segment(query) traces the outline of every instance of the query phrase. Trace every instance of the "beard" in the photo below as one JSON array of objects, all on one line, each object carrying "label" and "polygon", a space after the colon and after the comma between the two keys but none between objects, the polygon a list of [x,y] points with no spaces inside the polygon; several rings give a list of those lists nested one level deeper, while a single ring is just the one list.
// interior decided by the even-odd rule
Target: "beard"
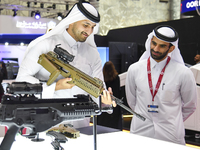
[{"label": "beard", "polygon": [[[168,54],[169,49],[165,52],[164,53],[156,52],[152,49],[150,50],[151,56],[154,60],[160,60],[160,61],[164,59]],[[158,54],[160,55],[153,55],[152,51],[153,52]]]},{"label": "beard", "polygon": [[[76,41],[81,42],[85,42],[87,38],[88,36],[88,34],[86,32],[77,30],[76,25],[77,24],[75,24],[72,29],[73,36]],[[86,35],[87,37],[83,36]]]},{"label": "beard", "polygon": [[[81,42],[85,42],[87,38],[88,36],[88,34],[86,32],[78,30],[77,28],[77,24],[75,22],[72,28],[73,37],[76,41]],[[87,37],[83,36],[86,35]]]},{"label": "beard", "polygon": [[[79,39],[79,42],[85,42],[88,36],[88,34],[86,32],[82,31]],[[86,35],[87,37],[84,36],[83,38],[82,35]]]}]

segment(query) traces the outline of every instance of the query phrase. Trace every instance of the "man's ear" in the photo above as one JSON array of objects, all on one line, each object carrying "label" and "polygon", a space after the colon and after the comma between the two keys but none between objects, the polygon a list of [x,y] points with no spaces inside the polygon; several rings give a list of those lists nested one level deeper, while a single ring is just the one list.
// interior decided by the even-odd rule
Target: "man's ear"
[{"label": "man's ear", "polygon": [[169,50],[169,54],[170,53],[176,48],[174,47],[176,46],[172,45]]},{"label": "man's ear", "polygon": [[70,23],[68,28],[71,28],[73,26],[73,22],[71,25]]},{"label": "man's ear", "polygon": [[68,25],[70,26],[66,29],[70,34],[73,24],[73,23],[71,24]]}]

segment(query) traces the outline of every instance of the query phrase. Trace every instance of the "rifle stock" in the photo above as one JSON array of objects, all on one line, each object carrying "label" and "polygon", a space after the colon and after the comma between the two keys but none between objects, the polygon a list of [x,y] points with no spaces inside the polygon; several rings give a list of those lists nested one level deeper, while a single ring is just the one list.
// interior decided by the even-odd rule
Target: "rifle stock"
[{"label": "rifle stock", "polygon": [[47,85],[48,85],[52,84],[61,73],[61,72],[55,65],[54,67],[54,63],[53,65],[46,57],[45,54],[41,54],[43,55],[40,55],[38,62],[40,64],[48,71],[51,73],[49,80],[47,81]]}]

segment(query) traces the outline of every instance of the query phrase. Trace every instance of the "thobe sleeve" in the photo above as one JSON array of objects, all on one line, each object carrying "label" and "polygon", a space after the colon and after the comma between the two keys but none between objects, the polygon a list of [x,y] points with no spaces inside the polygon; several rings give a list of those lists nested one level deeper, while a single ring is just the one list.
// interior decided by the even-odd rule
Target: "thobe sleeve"
[{"label": "thobe sleeve", "polygon": [[197,94],[196,83],[194,77],[192,73],[189,69],[187,69],[184,74],[183,78],[181,79],[182,81],[181,89],[180,89],[182,101],[183,103],[182,107],[183,119],[184,121],[195,111],[197,102]]},{"label": "thobe sleeve", "polygon": [[95,60],[93,64],[92,65],[92,71],[93,69],[92,73],[92,77],[96,77],[103,81],[104,81],[103,77],[102,66],[102,62],[99,55],[100,54],[96,55],[97,56],[93,59]]},{"label": "thobe sleeve", "polygon": [[[104,81],[102,69],[102,62],[99,54],[98,52],[92,56],[92,58],[93,56],[91,65],[92,67],[92,72],[91,76],[94,77],[99,78],[100,80]],[[92,98],[98,105],[99,103],[99,98],[100,97],[96,98],[92,96]],[[103,81],[104,86],[105,90],[106,88],[106,86],[104,82]],[[93,50],[96,51],[98,50]]]},{"label": "thobe sleeve", "polygon": [[131,109],[134,110],[136,103],[136,87],[135,78],[134,74],[133,65],[131,65],[128,70],[127,73],[126,80],[125,89],[127,101],[128,104]]},{"label": "thobe sleeve", "polygon": [[[28,51],[24,57],[24,58],[20,66],[16,80],[17,81],[23,81],[28,82],[33,84],[36,83],[40,83],[39,79],[36,78],[35,75],[38,72],[43,68],[40,64],[37,63],[38,60],[40,55],[43,53],[46,53],[46,45],[48,45],[44,40],[43,42],[39,43]],[[54,83],[49,86],[46,85],[46,82],[43,86],[42,98],[52,98],[55,90],[55,86],[56,84]]]}]

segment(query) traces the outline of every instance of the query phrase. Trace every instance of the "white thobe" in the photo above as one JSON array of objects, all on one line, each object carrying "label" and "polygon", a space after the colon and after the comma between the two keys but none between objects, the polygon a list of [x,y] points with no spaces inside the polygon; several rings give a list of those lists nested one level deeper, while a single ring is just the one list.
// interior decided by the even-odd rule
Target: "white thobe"
[{"label": "white thobe", "polygon": [[[185,135],[184,122],[196,109],[197,96],[196,85],[194,77],[190,69],[172,60],[169,63],[166,67],[164,75],[157,93],[154,99],[154,105],[158,105],[158,113],[154,113],[148,112],[147,105],[152,105],[152,96],[149,87],[148,79],[147,74],[147,60],[142,60],[131,65],[128,70],[126,81],[126,93],[127,101],[131,109],[145,117],[147,121],[143,121],[133,116],[130,129],[131,133],[133,133],[162,140],[168,141],[181,144],[185,144],[184,135]],[[151,74],[152,78],[153,90],[154,91],[159,76],[161,71],[166,63],[166,59],[159,63],[152,59],[150,59],[151,67]]]},{"label": "white thobe", "polygon": [[[39,64],[37,62],[41,54],[46,53],[50,51],[53,51],[55,47],[58,44],[62,44],[59,46],[66,50],[71,54],[75,56],[74,60],[69,63],[72,65],[87,74],[93,77],[97,77],[103,81],[102,66],[100,56],[96,48],[92,47],[89,45],[83,42],[77,42],[68,34],[66,30],[61,34],[54,36],[50,37],[40,42],[32,48],[29,51],[22,62],[19,69],[18,75],[16,81],[24,81],[32,83],[38,83],[41,81],[46,81],[49,79],[50,73],[44,68]],[[76,86],[75,86],[71,89],[67,89],[55,91],[55,87],[56,83],[59,79],[63,78],[60,74],[59,77],[55,80],[56,81],[49,86],[47,86],[45,82],[45,84],[43,84],[43,89],[42,98],[72,98],[74,94],[75,95],[80,94],[89,94]],[[87,126],[89,125],[89,118],[87,118],[81,121],[73,121],[74,128]],[[98,98],[96,99],[93,98],[94,101],[98,102]]]}]

